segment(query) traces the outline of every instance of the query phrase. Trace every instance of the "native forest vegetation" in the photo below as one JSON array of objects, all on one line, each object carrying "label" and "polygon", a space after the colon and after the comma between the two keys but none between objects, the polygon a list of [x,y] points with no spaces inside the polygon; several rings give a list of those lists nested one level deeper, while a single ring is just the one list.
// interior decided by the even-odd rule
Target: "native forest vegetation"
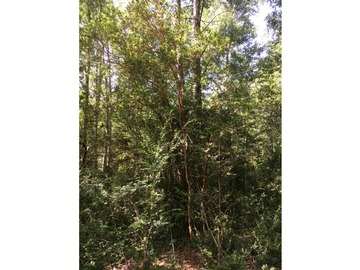
[{"label": "native forest vegetation", "polygon": [[[111,0],[80,0],[79,36],[80,40],[79,75],[79,129],[80,255],[80,269],[232,269],[236,270],[255,269],[281,269],[281,0],[138,0],[122,1],[120,5]],[[273,8],[266,19],[269,33],[272,38],[265,45],[255,41],[256,31],[251,19],[264,1]]]}]

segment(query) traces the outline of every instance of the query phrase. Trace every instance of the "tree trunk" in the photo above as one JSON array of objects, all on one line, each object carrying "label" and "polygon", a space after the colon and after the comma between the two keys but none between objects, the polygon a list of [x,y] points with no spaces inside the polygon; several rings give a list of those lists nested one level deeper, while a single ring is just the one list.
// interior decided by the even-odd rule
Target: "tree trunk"
[{"label": "tree trunk", "polygon": [[84,72],[85,74],[84,90],[85,94],[85,98],[83,106],[83,112],[84,116],[82,133],[81,138],[82,136],[82,142],[85,146],[84,151],[85,151],[83,157],[80,169],[88,167],[87,166],[87,155],[88,136],[89,116],[89,94],[90,74],[89,76],[90,68],[90,61],[87,62]]},{"label": "tree trunk", "polygon": [[[101,75],[97,75],[96,80],[95,104],[94,131],[95,129],[94,136],[94,147],[93,145],[94,151],[94,162],[93,167],[95,171],[98,169],[98,161],[99,133],[99,127],[100,107],[101,85],[101,81],[102,81]],[[96,74],[100,74],[100,65],[98,64],[97,63]]]},{"label": "tree trunk", "polygon": [[[186,129],[185,130],[186,118],[184,105],[185,93],[185,87],[184,72],[182,62],[183,61],[181,53],[181,44],[179,44],[176,49],[177,56],[176,69],[176,74],[175,79],[177,87],[178,97],[179,124],[181,129],[181,133],[180,138],[184,140],[182,150],[184,161],[184,173],[185,181],[187,185],[187,217],[188,229],[190,240],[192,237],[192,232],[191,209],[191,183],[189,177],[188,162],[187,158],[188,154],[188,135]],[[181,28],[180,24],[181,20],[181,0],[177,0],[177,30],[181,33]],[[183,175],[178,174],[180,178]]]},{"label": "tree trunk", "polygon": [[105,111],[106,115],[105,120],[106,124],[105,125],[105,144],[103,164],[102,169],[105,174],[109,173],[111,169],[111,158],[112,160],[111,151],[111,96],[112,92],[111,77],[111,67],[110,58],[109,47],[107,51],[108,72],[107,76],[108,76],[105,81],[106,96],[105,99]]},{"label": "tree trunk", "polygon": [[208,161],[208,150],[206,150],[203,159],[204,160],[203,167],[202,179],[201,188],[201,205],[200,203],[201,210],[201,214],[203,231],[205,232],[206,230],[206,221],[207,223],[206,216],[206,212],[204,199],[205,191],[206,177],[207,173]]},{"label": "tree trunk", "polygon": [[[193,104],[195,112],[198,112],[202,105],[201,92],[201,54],[200,50],[196,47],[196,51],[192,59],[191,68],[192,77],[193,81],[192,90]],[[194,44],[198,44],[197,40],[200,33],[201,19],[201,0],[193,0],[193,32]]]}]

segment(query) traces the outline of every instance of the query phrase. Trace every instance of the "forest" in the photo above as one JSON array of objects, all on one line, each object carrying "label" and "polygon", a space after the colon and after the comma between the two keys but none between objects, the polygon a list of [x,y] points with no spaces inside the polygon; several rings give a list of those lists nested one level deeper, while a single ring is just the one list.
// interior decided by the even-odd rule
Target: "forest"
[{"label": "forest", "polygon": [[[79,0],[79,183],[80,269],[116,270],[141,269],[246,270],[250,269],[273,270],[281,269],[281,47],[282,38],[281,17],[281,0],[134,0],[118,2],[111,0]],[[251,18],[265,1],[272,7],[266,20],[270,38],[264,45],[256,42],[257,33]]]}]

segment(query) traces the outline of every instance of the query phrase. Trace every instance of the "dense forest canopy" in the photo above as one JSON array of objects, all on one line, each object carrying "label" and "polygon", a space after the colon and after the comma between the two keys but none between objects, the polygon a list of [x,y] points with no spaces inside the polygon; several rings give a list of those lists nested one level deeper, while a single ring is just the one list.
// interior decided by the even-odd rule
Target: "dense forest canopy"
[{"label": "dense forest canopy", "polygon": [[[140,269],[176,269],[179,252],[191,251],[201,255],[203,269],[281,269],[281,0],[267,0],[273,10],[266,19],[272,38],[265,46],[255,42],[256,32],[251,19],[263,2],[254,0],[133,0],[118,6],[110,0],[80,0],[80,55],[79,60],[80,104],[79,157],[80,181],[80,269],[104,269],[124,266]],[[169,268],[155,264],[163,253],[168,253]]]}]

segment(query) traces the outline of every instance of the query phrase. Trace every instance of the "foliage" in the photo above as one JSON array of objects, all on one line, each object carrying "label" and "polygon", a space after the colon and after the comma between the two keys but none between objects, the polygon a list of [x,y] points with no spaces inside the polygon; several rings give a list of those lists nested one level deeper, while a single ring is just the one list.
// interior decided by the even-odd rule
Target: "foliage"
[{"label": "foliage", "polygon": [[118,241],[118,239],[125,239],[126,235],[121,231],[121,227],[118,225],[123,223],[124,216],[117,216],[115,212],[109,195],[109,191],[104,181],[94,181],[87,179],[81,181],[80,188],[80,264],[87,269],[95,269],[104,268],[112,262],[117,262],[119,259],[116,254],[123,254],[125,241]]}]

